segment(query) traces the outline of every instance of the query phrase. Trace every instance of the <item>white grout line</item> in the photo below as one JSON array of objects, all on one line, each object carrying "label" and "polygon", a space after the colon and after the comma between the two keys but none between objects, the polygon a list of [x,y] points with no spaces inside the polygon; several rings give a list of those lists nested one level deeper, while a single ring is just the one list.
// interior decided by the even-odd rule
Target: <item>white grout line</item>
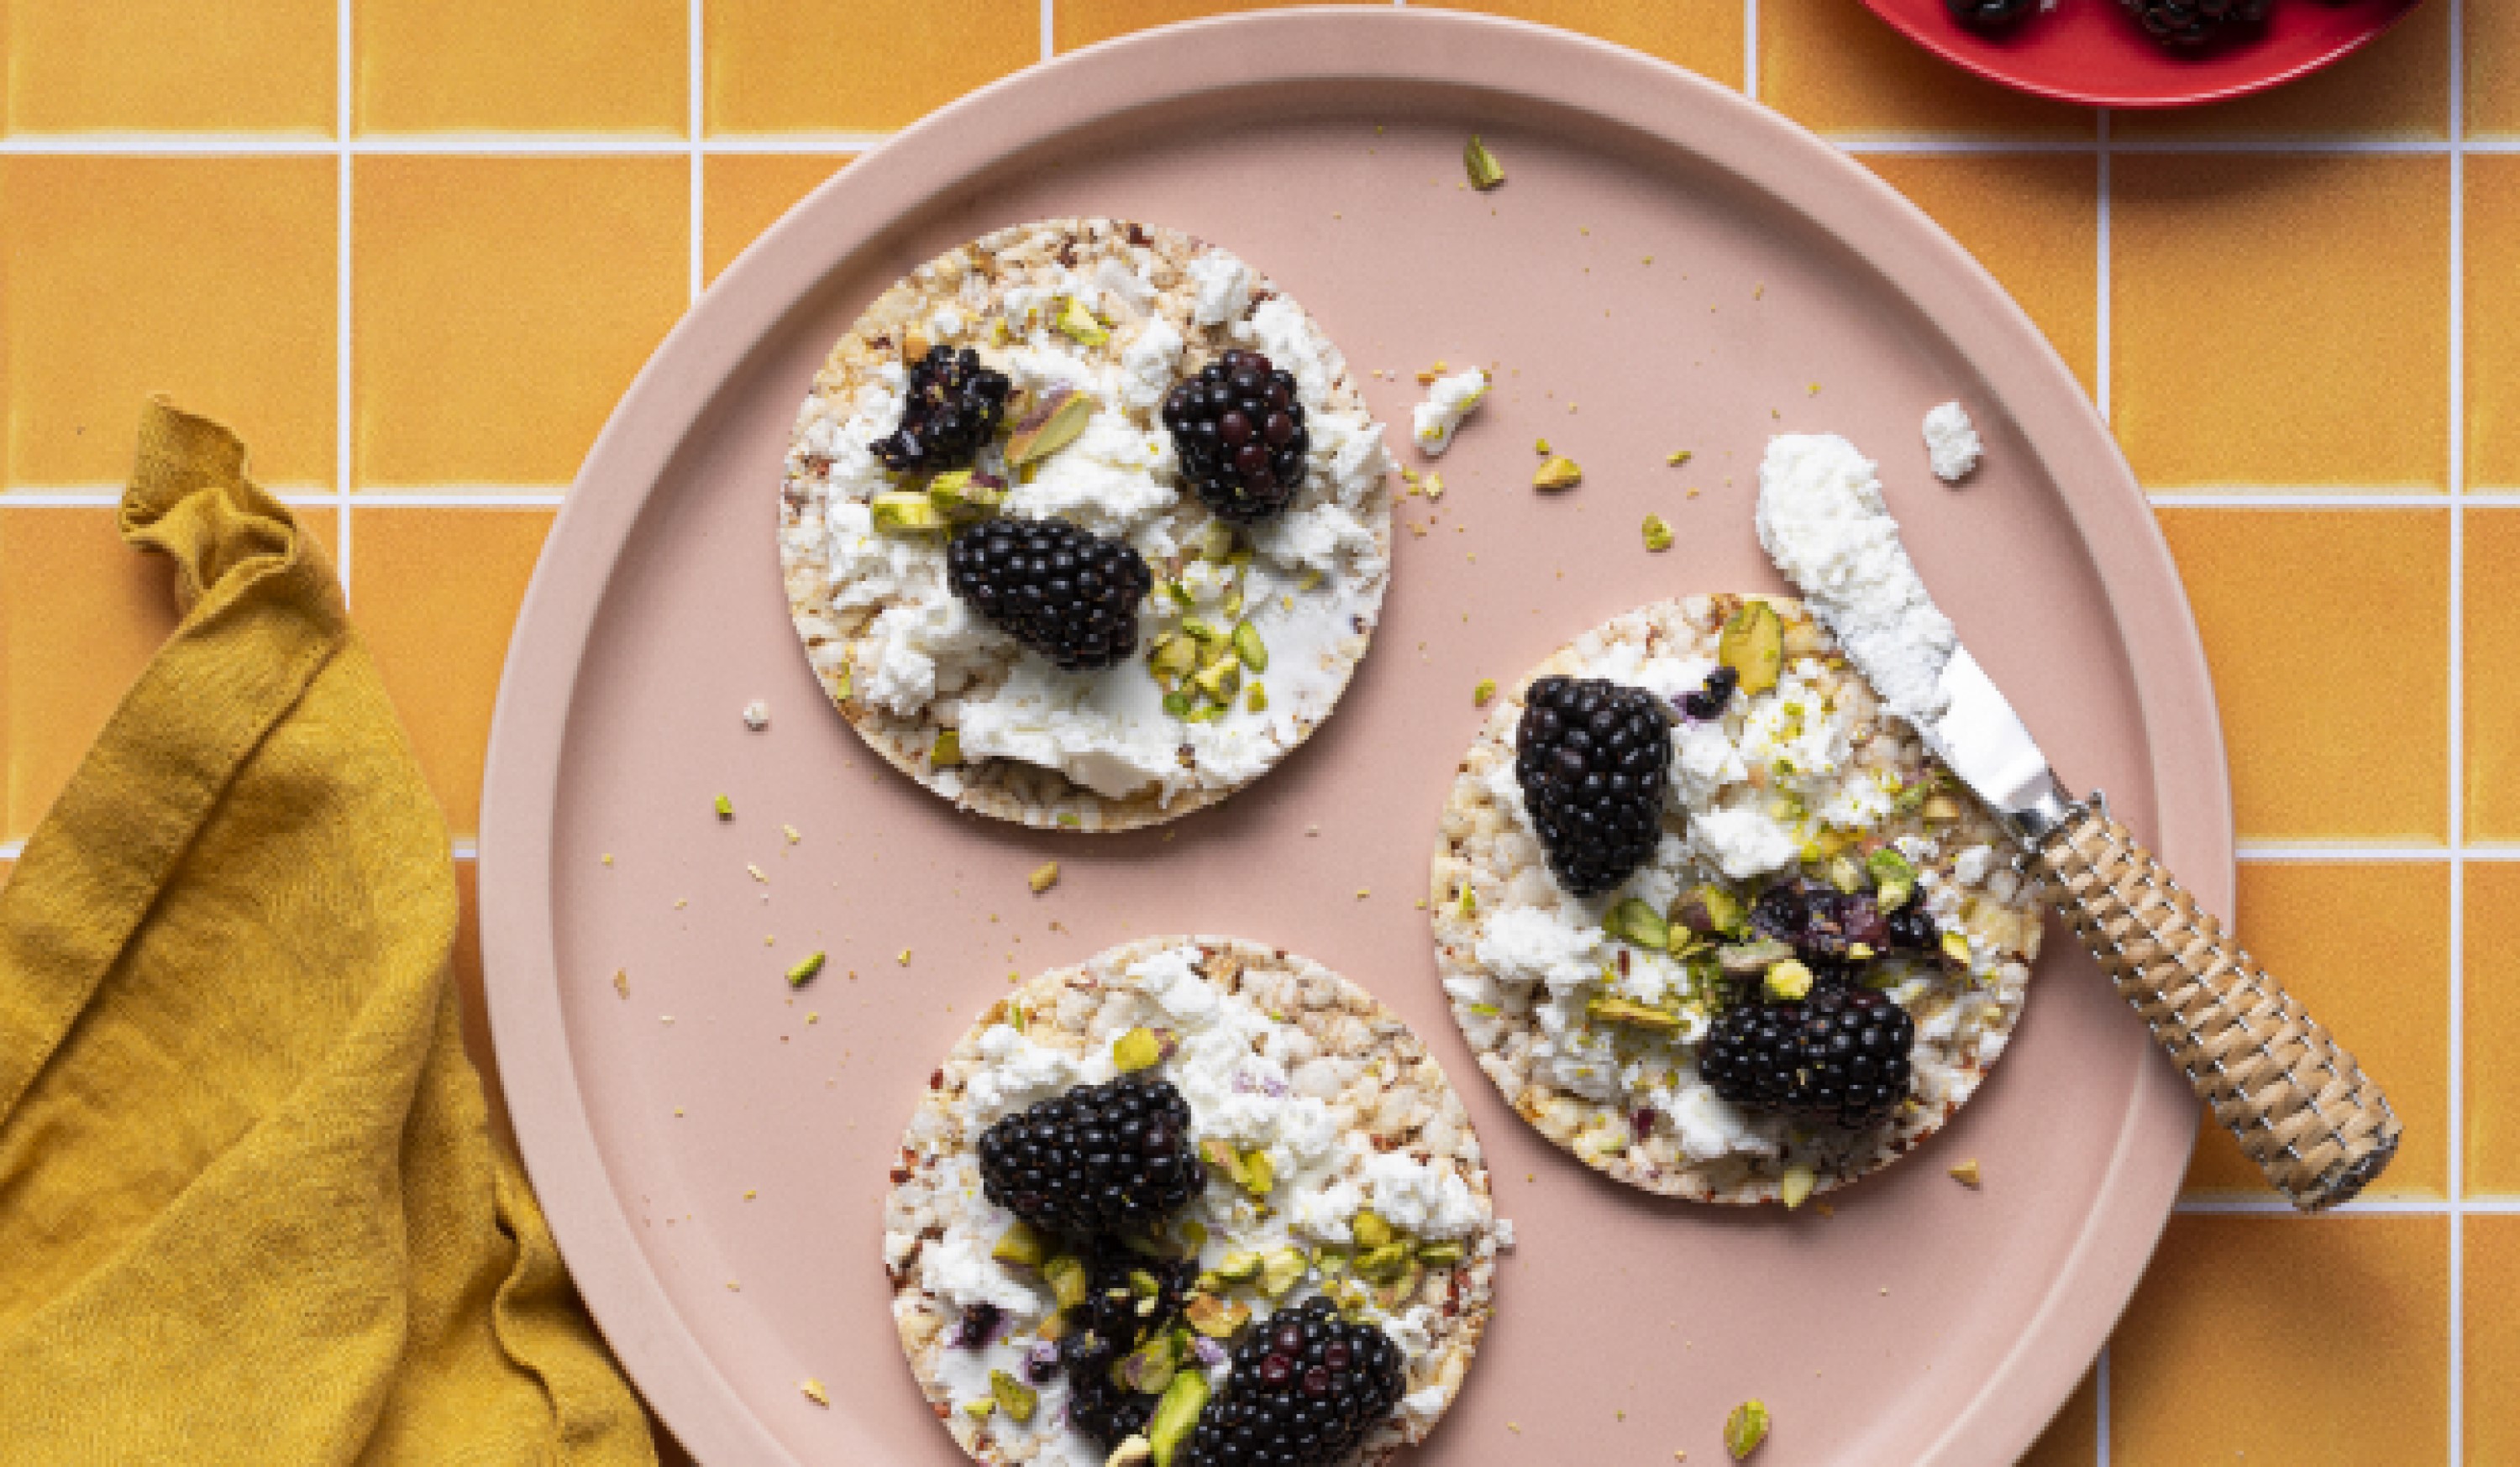
[{"label": "white grout line", "polygon": [[2486,1203],[2391,1197],[2359,1199],[2317,1213],[2304,1213],[2279,1196],[2183,1197],[2174,1204],[2174,1214],[2182,1216],[2258,1216],[2311,1221],[2372,1216],[2452,1218],[2465,1211],[2520,1212],[2520,1198],[2497,1199]]},{"label": "white grout line", "polygon": [[458,861],[472,860],[477,858],[477,846],[474,841],[465,840],[455,840],[450,842],[452,856]]},{"label": "white grout line", "polygon": [[703,31],[705,0],[688,0],[687,123],[689,151],[689,296],[696,303],[704,289],[705,271],[703,252],[704,204],[703,96]]},{"label": "white grout line", "polygon": [[1039,19],[1039,61],[1046,62],[1052,60],[1056,52],[1055,0],[1040,0]]},{"label": "white grout line", "polygon": [[2239,842],[2234,853],[2241,862],[2320,862],[2343,863],[2411,862],[2447,862],[2452,854],[2446,846],[2421,844],[2394,845],[2368,845],[2264,842]]},{"label": "white grout line", "polygon": [[352,596],[354,535],[351,506],[353,435],[352,208],[353,183],[352,144],[354,65],[354,0],[339,0],[337,7],[336,129],[337,206],[336,454],[335,493],[337,516],[336,571],[346,606]]},{"label": "white grout line", "polygon": [[872,151],[889,140],[892,134],[881,132],[798,132],[710,137],[701,144],[704,152],[713,155],[857,155]]},{"label": "white grout line", "polygon": [[2456,1465],[2464,1458],[2464,1302],[2463,1298],[2464,1188],[2464,946],[2465,868],[2461,848],[2464,836],[2463,679],[2465,435],[2467,402],[2464,387],[2464,0],[2446,0],[2450,7],[2448,101],[2449,152],[2449,386],[2451,406],[2448,479],[2452,508],[2450,516],[2450,609],[2448,688],[2448,830],[2451,852],[2449,923],[2447,1188],[2452,1212],[2448,1223],[2448,1460]]},{"label": "white grout line", "polygon": [[486,487],[477,490],[460,487],[406,491],[389,488],[366,488],[351,498],[362,509],[529,508],[557,508],[566,501],[564,488],[548,489]]},{"label": "white grout line", "polygon": [[23,843],[19,841],[0,842],[0,860],[9,860],[13,861],[19,858],[22,853]]},{"label": "white grout line", "polygon": [[2146,497],[2159,508],[2230,509],[2312,509],[2330,510],[2366,509],[2446,508],[2452,502],[2449,495],[2438,489],[2408,489],[2402,492],[2385,489],[2325,492],[2272,489],[2197,491],[2168,490],[2151,492]]},{"label": "white grout line", "polygon": [[1745,96],[1754,101],[1759,98],[1759,0],[1744,0],[1743,71],[1743,87]]}]

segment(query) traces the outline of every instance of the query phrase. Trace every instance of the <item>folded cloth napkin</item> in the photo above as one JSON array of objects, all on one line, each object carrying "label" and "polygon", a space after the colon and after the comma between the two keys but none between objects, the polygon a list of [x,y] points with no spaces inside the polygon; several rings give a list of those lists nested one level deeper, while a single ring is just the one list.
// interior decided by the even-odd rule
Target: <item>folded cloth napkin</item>
[{"label": "folded cloth napkin", "polygon": [[479,1079],[463,1051],[448,963],[458,912],[445,831],[321,550],[284,508],[247,478],[245,448],[224,427],[159,404],[149,409],[120,520],[126,541],[172,557],[184,621],[129,692],[0,891],[0,1462],[12,1464],[652,1464],[656,1458],[642,1411],[581,1309],[517,1161],[492,1139]]}]

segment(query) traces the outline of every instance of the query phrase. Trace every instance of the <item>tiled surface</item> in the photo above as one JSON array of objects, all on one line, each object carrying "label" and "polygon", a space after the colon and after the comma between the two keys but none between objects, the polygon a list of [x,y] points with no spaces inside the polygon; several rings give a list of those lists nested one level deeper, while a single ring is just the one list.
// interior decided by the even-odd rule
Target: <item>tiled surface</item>
[{"label": "tiled surface", "polygon": [[[2519,906],[2520,732],[2520,5],[2433,0],[2367,54],[2284,93],[2198,114],[2112,117],[2017,98],[1930,63],[1850,0],[1473,0],[1475,8],[1587,29],[1743,88],[1845,144],[1954,232],[2022,302],[2104,409],[2156,503],[2205,634],[2233,762],[2245,928],[2262,956],[2336,1022],[2397,1097],[2410,1135],[2385,1194],[2322,1219],[2294,1219],[2255,1187],[2226,1140],[2207,1135],[2158,1260],[2115,1342],[2029,1460],[2042,1467],[2118,1463],[2520,1462],[2520,960],[2505,932]],[[311,501],[309,525],[338,547],[359,619],[460,841],[469,843],[490,709],[512,618],[562,490],[620,390],[695,291],[790,202],[885,133],[1047,53],[1241,5],[1216,0],[553,0],[526,7],[480,0],[0,0],[0,864],[6,864],[169,623],[161,570],[119,546],[110,511],[139,396],[161,388],[243,428],[266,479]],[[468,915],[458,977],[474,992],[478,947]]]}]

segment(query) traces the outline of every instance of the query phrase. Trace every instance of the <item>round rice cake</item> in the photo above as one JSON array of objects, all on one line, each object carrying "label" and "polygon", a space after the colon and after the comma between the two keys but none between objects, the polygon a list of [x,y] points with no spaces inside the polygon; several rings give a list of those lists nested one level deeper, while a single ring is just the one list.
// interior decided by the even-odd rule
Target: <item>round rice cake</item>
[{"label": "round rice cake", "polygon": [[[1255,1196],[1211,1159],[1203,1195],[1163,1230],[1163,1245],[1214,1271],[1231,1253],[1257,1254],[1274,1266],[1252,1282],[1201,1281],[1254,1315],[1226,1349],[1271,1312],[1328,1291],[1357,1317],[1381,1323],[1407,1359],[1407,1396],[1347,1463],[1379,1464],[1426,1437],[1457,1395],[1490,1319],[1498,1249],[1510,1244],[1510,1224],[1496,1219],[1487,1168],[1462,1101],[1415,1033],[1356,985],[1307,958],[1237,939],[1173,937],[1139,940],[1032,979],[989,1008],[935,1072],[905,1135],[884,1208],[884,1256],[900,1341],[925,1398],[965,1450],[979,1462],[1100,1467],[1107,1453],[1064,1421],[1064,1375],[1043,1385],[1026,1423],[1003,1409],[969,1408],[991,1398],[992,1370],[1026,1379],[1024,1365],[1057,1309],[1045,1271],[991,1257],[1016,1220],[985,1197],[975,1145],[990,1123],[1075,1087],[1113,1078],[1115,1041],[1142,1027],[1160,1035],[1165,1055],[1154,1068],[1189,1100],[1200,1148],[1270,1157],[1269,1191]],[[1412,1262],[1396,1276],[1368,1282],[1353,1267],[1359,1209],[1372,1209]],[[978,1350],[957,1342],[963,1312],[983,1302],[999,1310],[1003,1330]],[[1210,1360],[1211,1382],[1223,1386],[1225,1366]],[[1073,1253],[1074,1240],[1051,1240],[1052,1250]]]},{"label": "round rice cake", "polygon": [[[1388,580],[1392,532],[1388,452],[1339,351],[1295,301],[1230,252],[1174,230],[1106,219],[1059,219],[1007,228],[936,256],[876,299],[834,347],[799,412],[786,464],[779,543],[790,615],[824,689],[866,741],[893,765],[964,809],[1035,826],[1117,831],[1164,822],[1215,803],[1266,773],[1328,717],[1371,641]],[[997,629],[946,589],[944,533],[877,530],[871,500],[923,481],[886,473],[869,447],[899,424],[908,363],[935,345],[971,350],[1013,383],[1003,435],[1032,403],[1062,386],[1091,396],[1096,408],[1075,440],[1010,474],[1004,435],[983,447],[973,471],[1005,481],[1004,516],[1061,519],[1125,540],[1144,556],[1158,584],[1141,612],[1142,655],[1097,673],[1063,673]],[[1282,515],[1238,532],[1213,517],[1183,475],[1159,409],[1172,384],[1233,348],[1259,350],[1294,378],[1310,440],[1306,480]],[[1252,628],[1266,671],[1244,659],[1221,695],[1150,661],[1167,637],[1191,641],[1202,672],[1217,661],[1238,622]]]},{"label": "round rice cake", "polygon": [[[2016,1024],[2043,931],[2037,889],[2003,854],[2011,845],[1993,816],[1926,752],[1911,726],[1887,713],[1799,600],[1717,595],[1657,602],[1615,618],[1558,650],[1497,701],[1461,768],[1444,812],[1428,897],[1440,969],[1456,1019],[1506,1100],[1551,1139],[1611,1178],[1665,1196],[1745,1205],[1840,1187],[1912,1150],[1948,1121],[1983,1081]],[[1758,977],[1722,978],[1723,935],[1697,936],[1669,914],[1709,882],[1746,910],[1767,884],[1797,879],[1871,888],[1870,852],[1886,849],[1905,862],[1940,935],[1937,955],[1872,956],[1864,976],[1916,1021],[1911,1098],[1875,1125],[1859,1129],[1736,1107],[1717,1097],[1697,1071],[1697,1046],[1728,999]],[[1566,896],[1549,870],[1514,771],[1518,724],[1530,682],[1547,674],[1608,679],[1672,700],[1674,747],[1657,854],[1612,892],[1588,900]],[[1734,692],[1720,719],[1692,721],[1678,706],[1717,667],[1724,626],[1750,600],[1763,600],[1780,620],[1783,669],[1773,689]]]}]

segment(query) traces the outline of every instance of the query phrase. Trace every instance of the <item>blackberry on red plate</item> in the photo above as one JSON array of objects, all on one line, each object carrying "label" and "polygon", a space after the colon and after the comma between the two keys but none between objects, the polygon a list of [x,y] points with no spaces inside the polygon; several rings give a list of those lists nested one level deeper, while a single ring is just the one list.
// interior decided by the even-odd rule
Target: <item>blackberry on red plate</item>
[{"label": "blackberry on red plate", "polygon": [[1733,1006],[1714,1020],[1699,1046],[1699,1071],[1721,1100],[1769,1111],[1792,1108],[1798,1088],[1800,1006],[1792,1003],[1768,1004],[1750,1000]]},{"label": "blackberry on red plate", "polygon": [[1573,896],[1592,896],[1609,890],[1651,858],[1658,840],[1671,750],[1668,718],[1660,701],[1642,689],[1598,680],[1548,676],[1531,685],[1517,731],[1516,774],[1533,823],[1558,883]]},{"label": "blackberry on red plate", "polygon": [[2040,8],[2043,0],[1946,0],[1947,8],[1954,18],[1963,23],[1985,29],[1998,29],[2008,25]]},{"label": "blackberry on red plate", "polygon": [[1099,1086],[1081,1087],[998,1121],[982,1134],[977,1146],[985,1193],[993,1202],[1038,1227],[1079,1234],[1149,1229],[1192,1201],[1205,1184],[1205,1174],[1191,1138],[1191,1108],[1170,1082],[1131,1075]]},{"label": "blackberry on red plate", "polygon": [[1171,389],[1162,406],[1162,420],[1171,433],[1182,467],[1210,511],[1225,520],[1248,524],[1281,514],[1305,479],[1310,439],[1294,378],[1255,351],[1231,350]]},{"label": "blackberry on red plate", "polygon": [[2173,46],[2198,46],[2261,22],[2271,7],[2271,0],[2122,0],[2148,34],[2158,41]]},{"label": "blackberry on red plate", "polygon": [[1889,1114],[1909,1093],[1915,1028],[1912,1016],[1882,994],[1851,985],[1835,984],[1817,988],[1803,1005],[1794,1040],[1799,1085],[1792,1108],[1849,1127],[1865,1126]]},{"label": "blackberry on red plate", "polygon": [[970,467],[979,449],[999,428],[1012,383],[1006,376],[981,366],[977,354],[967,348],[958,352],[939,344],[910,367],[901,421],[894,431],[872,444],[873,453],[886,468],[899,472],[935,472]]},{"label": "blackberry on red plate", "polygon": [[1150,570],[1136,549],[1058,519],[1007,520],[986,521],[956,536],[948,549],[948,582],[951,590],[1013,637],[1070,672],[1116,666],[1137,649],[1139,606],[1153,587]]},{"label": "blackberry on red plate", "polygon": [[1379,1326],[1344,1320],[1324,1298],[1316,1297],[1256,1324],[1233,1352],[1228,1380],[1207,1406],[1178,1462],[1183,1467],[1328,1467],[1344,1459],[1390,1411],[1406,1391],[1406,1378],[1399,1351]]}]

